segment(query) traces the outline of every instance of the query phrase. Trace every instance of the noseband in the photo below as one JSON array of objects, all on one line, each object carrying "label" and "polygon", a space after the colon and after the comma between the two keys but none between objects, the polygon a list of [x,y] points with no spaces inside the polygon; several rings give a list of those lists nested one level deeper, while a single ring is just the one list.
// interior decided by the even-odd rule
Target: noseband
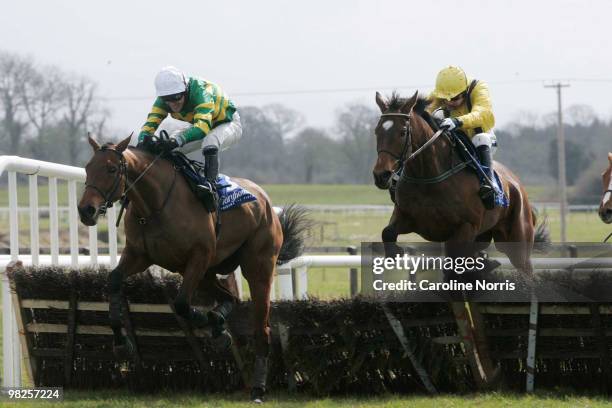
[{"label": "noseband", "polygon": [[401,152],[399,156],[393,152],[385,149],[378,149],[377,154],[385,153],[396,159],[397,168],[395,172],[396,174],[401,171],[403,165],[406,161],[406,157],[409,149],[411,145],[411,136],[412,138],[411,129],[411,114],[397,113],[385,113],[380,116],[383,117],[400,117],[405,118],[405,123],[403,129],[402,137],[404,138],[404,144]]},{"label": "noseband", "polygon": [[113,207],[113,197],[116,193],[119,188],[121,183],[121,179],[123,175],[127,175],[127,165],[124,157],[122,153],[116,150],[106,146],[103,146],[98,150],[103,151],[110,151],[118,155],[120,160],[119,169],[115,176],[112,187],[110,188],[108,192],[105,192],[95,185],[91,184],[85,183],[85,188],[92,188],[102,196],[105,202],[100,206],[99,212],[102,216],[106,213],[107,209]]}]

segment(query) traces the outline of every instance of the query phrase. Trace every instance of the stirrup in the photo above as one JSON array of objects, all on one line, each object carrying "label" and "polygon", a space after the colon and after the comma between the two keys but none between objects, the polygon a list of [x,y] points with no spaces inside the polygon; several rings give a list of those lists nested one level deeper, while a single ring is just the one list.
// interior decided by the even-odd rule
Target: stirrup
[{"label": "stirrup", "polygon": [[197,194],[198,198],[202,201],[207,210],[212,213],[216,211],[218,204],[218,195],[216,190],[208,181],[204,184],[200,184],[196,186]]}]

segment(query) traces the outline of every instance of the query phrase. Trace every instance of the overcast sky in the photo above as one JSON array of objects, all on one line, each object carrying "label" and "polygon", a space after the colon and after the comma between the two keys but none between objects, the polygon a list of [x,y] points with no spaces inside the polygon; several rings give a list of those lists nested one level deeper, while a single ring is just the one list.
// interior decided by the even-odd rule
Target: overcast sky
[{"label": "overcast sky", "polygon": [[590,104],[602,118],[612,117],[612,51],[609,22],[612,11],[611,1],[361,1],[316,0],[300,1],[124,1],[106,0],[102,2],[4,0],[0,9],[0,48],[30,55],[40,63],[55,64],[66,70],[89,76],[98,82],[112,112],[111,127],[123,130],[136,130],[142,125],[154,97],[153,79],[160,66],[173,65],[217,83],[240,105],[263,106],[277,101],[303,113],[310,126],[332,127],[336,109],[350,102],[363,102],[375,107],[374,94],[377,89],[389,94],[394,87],[407,95],[417,88],[424,92],[431,91],[437,71],[448,64],[462,65],[469,75],[489,82],[498,125],[502,127],[512,122],[524,111],[545,114],[557,108],[554,90],[543,88],[543,80],[578,78],[564,92],[565,104]]}]

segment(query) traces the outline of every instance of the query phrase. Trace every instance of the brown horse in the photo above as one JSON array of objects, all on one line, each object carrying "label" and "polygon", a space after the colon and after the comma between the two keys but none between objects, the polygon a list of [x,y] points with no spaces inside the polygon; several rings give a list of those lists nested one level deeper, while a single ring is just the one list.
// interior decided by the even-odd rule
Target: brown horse
[{"label": "brown horse", "polygon": [[608,167],[602,174],[603,188],[603,196],[600,204],[599,211],[599,215],[603,222],[607,224],[612,223],[612,153],[608,153],[608,158],[609,162]]},{"label": "brown horse", "polygon": [[[154,264],[183,275],[183,280],[174,303],[175,312],[194,326],[212,326],[213,339],[219,347],[227,347],[232,339],[224,328],[225,320],[236,300],[235,295],[218,282],[217,274],[229,275],[239,266],[248,282],[254,307],[256,354],[252,388],[252,399],[261,400],[264,394],[270,341],[269,315],[270,311],[270,294],[275,266],[299,255],[302,247],[302,234],[305,223],[304,212],[294,207],[284,211],[279,220],[266,194],[257,184],[245,179],[233,179],[237,183],[250,191],[257,199],[220,214],[208,212],[191,191],[186,180],[170,162],[139,148],[128,148],[129,137],[117,144],[99,145],[91,136],[88,140],[95,153],[86,166],[86,187],[78,206],[81,221],[88,226],[96,225],[97,217],[124,194],[129,200],[124,221],[126,241],[118,266],[109,274],[109,316],[114,335],[114,348],[117,353],[129,353],[134,346],[121,333],[121,289],[123,280],[129,276],[143,271]],[[206,314],[190,306],[194,292],[199,289],[218,305]],[[220,234],[216,239],[215,228],[217,215],[222,218]]]},{"label": "brown horse", "polygon": [[[427,101],[418,97],[418,91],[410,98],[404,99],[395,94],[387,101],[377,91],[376,100],[382,115],[375,130],[378,156],[373,171],[376,186],[382,189],[388,189],[393,174],[402,168],[402,175],[399,179],[394,196],[395,207],[388,225],[381,231],[387,254],[399,251],[396,243],[398,235],[415,232],[428,241],[444,242],[447,256],[454,256],[471,254],[484,249],[494,240],[497,248],[505,253],[516,268],[529,276],[533,273],[530,258],[534,243],[535,227],[535,214],[530,205],[526,193],[517,176],[501,164],[494,161],[493,167],[499,174],[503,185],[503,189],[509,200],[509,207],[486,210],[479,197],[479,180],[473,172],[462,166],[463,160],[453,146],[455,140],[443,133],[415,156],[407,158],[432,139],[438,126],[426,111]],[[549,238],[544,224],[538,231],[537,240],[543,241]]]}]

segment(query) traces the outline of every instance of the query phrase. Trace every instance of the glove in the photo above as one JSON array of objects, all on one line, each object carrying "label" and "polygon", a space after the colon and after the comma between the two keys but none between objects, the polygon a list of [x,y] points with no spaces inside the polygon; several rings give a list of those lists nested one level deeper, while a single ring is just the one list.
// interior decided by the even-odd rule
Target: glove
[{"label": "glove", "polygon": [[179,146],[179,145],[176,139],[172,138],[166,140],[162,139],[158,141],[156,145],[156,149],[160,152],[168,152]]},{"label": "glove", "polygon": [[155,145],[155,150],[160,153],[162,152],[166,153],[171,151],[178,147],[182,147],[185,143],[184,139],[181,135],[166,137],[162,135],[159,139]]},{"label": "glove", "polygon": [[142,140],[137,143],[137,147],[140,148],[150,151],[152,150],[154,143],[152,136],[153,135],[147,134],[143,136]]},{"label": "glove", "polygon": [[440,127],[445,129],[449,131],[462,126],[462,122],[459,119],[455,118],[446,118],[441,122]]}]

